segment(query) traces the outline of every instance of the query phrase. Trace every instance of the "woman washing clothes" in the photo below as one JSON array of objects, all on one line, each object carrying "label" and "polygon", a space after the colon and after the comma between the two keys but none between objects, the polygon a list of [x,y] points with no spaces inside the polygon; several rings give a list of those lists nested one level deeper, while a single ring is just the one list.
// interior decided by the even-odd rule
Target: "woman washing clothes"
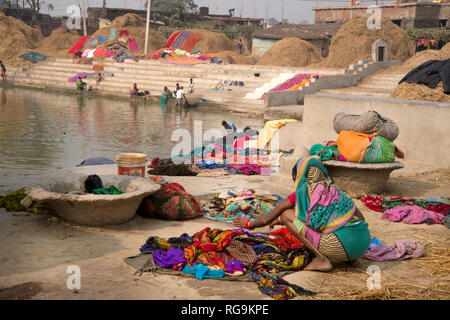
[{"label": "woman washing clothes", "polygon": [[252,220],[242,217],[237,218],[234,222],[234,226],[252,229],[269,225],[271,227],[278,224],[282,224],[311,251],[315,256],[305,269],[312,271],[330,271],[334,268],[330,259],[341,261],[353,261],[362,256],[367,251],[371,239],[367,224],[361,212],[357,209],[353,200],[332,183],[327,171],[318,157],[311,156],[299,160],[292,170],[292,176],[295,183],[295,192],[269,213]]}]

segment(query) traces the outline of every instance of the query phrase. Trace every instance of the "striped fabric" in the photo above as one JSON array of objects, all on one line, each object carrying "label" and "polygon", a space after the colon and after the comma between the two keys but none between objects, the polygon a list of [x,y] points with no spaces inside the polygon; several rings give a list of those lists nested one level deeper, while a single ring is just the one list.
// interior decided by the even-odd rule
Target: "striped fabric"
[{"label": "striped fabric", "polygon": [[307,189],[309,197],[311,198],[314,190],[318,183],[322,183],[326,184],[327,180],[327,179],[323,171],[321,170],[316,166],[311,166],[308,171],[307,174],[307,178],[308,180],[307,185]]},{"label": "striped fabric", "polygon": [[333,232],[328,234],[322,234],[320,238],[318,250],[326,256],[339,261],[350,261],[341,242]]}]

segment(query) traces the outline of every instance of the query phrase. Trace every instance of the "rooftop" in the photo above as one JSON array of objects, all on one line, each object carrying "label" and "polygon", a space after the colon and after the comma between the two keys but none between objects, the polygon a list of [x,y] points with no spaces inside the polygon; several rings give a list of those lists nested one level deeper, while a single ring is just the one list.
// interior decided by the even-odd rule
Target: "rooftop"
[{"label": "rooftop", "polygon": [[341,25],[336,23],[332,24],[323,23],[321,24],[278,24],[270,28],[255,31],[253,34],[253,38],[268,39],[279,40],[283,38],[290,37],[296,37],[305,40],[327,39],[328,38],[335,35],[339,29]]}]

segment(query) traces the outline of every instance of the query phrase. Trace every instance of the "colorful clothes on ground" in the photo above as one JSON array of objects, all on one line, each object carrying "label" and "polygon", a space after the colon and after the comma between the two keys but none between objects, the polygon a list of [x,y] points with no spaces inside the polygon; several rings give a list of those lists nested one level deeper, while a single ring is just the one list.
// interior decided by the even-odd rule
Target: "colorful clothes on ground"
[{"label": "colorful clothes on ground", "polygon": [[[318,159],[314,157],[302,158],[297,162],[296,195],[296,202],[295,209],[296,217],[294,224],[300,233],[311,241],[315,247],[342,260],[354,260],[361,256],[366,252],[370,242],[370,234],[366,222],[354,217],[356,207],[352,199],[340,190],[337,186],[333,185],[326,169]],[[334,232],[334,236],[322,236]]]},{"label": "colorful clothes on ground", "polygon": [[252,280],[258,285],[258,289],[263,293],[270,296],[276,300],[284,300],[291,299],[299,295],[303,296],[307,295],[311,296],[316,294],[315,293],[305,289],[293,284],[289,283],[278,276],[265,272],[257,271],[252,271],[251,274]]},{"label": "colorful clothes on ground", "polygon": [[361,202],[366,206],[372,210],[379,212],[383,212],[389,209],[394,208],[400,206],[413,206],[415,205],[428,210],[440,213],[447,215],[450,213],[450,198],[440,197],[442,198],[436,198],[418,199],[410,197],[390,196],[385,197],[381,196],[374,196],[366,195],[361,198]]},{"label": "colorful clothes on ground", "polygon": [[186,261],[183,256],[184,255],[184,251],[176,248],[171,248],[168,250],[159,250],[155,251],[152,253],[152,257],[155,263],[160,266],[164,268],[172,267],[173,265],[177,265],[180,263],[185,263]]},{"label": "colorful clothes on ground", "polygon": [[[302,246],[294,250],[287,249],[283,251],[267,237],[263,235],[254,235],[242,229],[224,230],[206,228],[190,237],[185,233],[179,237],[166,239],[158,237],[148,237],[146,244],[139,249],[143,252],[156,252],[156,261],[160,265],[193,274],[200,280],[205,278],[241,275],[249,271],[262,292],[276,298],[291,298],[299,294],[315,294],[297,286],[291,284],[272,274],[280,272],[302,270],[310,260],[311,255]],[[171,261],[173,255],[169,252],[174,252],[175,260]],[[170,250],[165,253],[157,250]],[[181,251],[185,261],[180,258]]]},{"label": "colorful clothes on ground", "polygon": [[141,215],[152,218],[157,218],[167,220],[184,220],[196,218],[202,216],[203,214],[200,208],[198,201],[183,188],[180,184],[174,183],[166,183],[161,186],[161,189],[143,200],[138,210]]},{"label": "colorful clothes on ground", "polygon": [[383,212],[382,217],[383,219],[395,222],[399,222],[401,221],[408,224],[418,224],[422,223],[433,224],[440,224],[444,223],[445,219],[445,215],[444,214],[424,209],[416,205],[412,206],[398,206],[387,210]]},{"label": "colorful clothes on ground", "polygon": [[231,223],[238,217],[244,216],[252,219],[264,214],[268,213],[276,207],[281,202],[285,199],[279,196],[266,193],[259,193],[253,190],[243,189],[237,191],[233,190],[229,190],[220,194],[211,201],[203,204],[202,209],[205,213],[205,217],[212,220],[227,222]]}]

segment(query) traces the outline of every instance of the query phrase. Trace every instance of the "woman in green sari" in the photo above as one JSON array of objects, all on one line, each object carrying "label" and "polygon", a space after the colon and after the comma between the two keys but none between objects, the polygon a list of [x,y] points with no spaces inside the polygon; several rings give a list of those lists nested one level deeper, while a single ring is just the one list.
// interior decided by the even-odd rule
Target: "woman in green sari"
[{"label": "woman in green sari", "polygon": [[310,250],[314,253],[315,257],[304,270],[329,271],[334,269],[330,259],[341,261],[352,261],[362,256],[367,250],[371,239],[367,224],[362,214],[356,207],[353,200],[332,183],[327,171],[318,157],[312,156],[305,158],[301,158],[293,169],[293,178],[295,182],[296,191],[277,207],[267,214],[252,220],[241,217],[234,221],[235,226],[251,229],[268,225],[272,227],[277,224],[282,224]]}]

